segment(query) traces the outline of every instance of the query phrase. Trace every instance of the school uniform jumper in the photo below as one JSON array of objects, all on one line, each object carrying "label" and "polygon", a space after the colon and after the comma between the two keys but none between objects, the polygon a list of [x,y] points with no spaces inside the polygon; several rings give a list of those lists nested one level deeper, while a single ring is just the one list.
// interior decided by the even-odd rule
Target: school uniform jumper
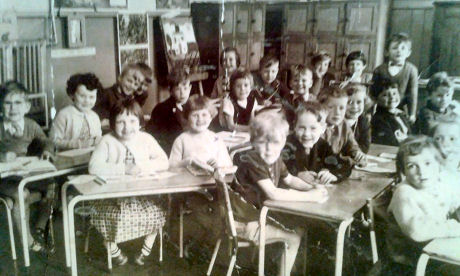
[{"label": "school uniform jumper", "polygon": [[304,147],[293,134],[288,136],[286,144],[282,152],[282,158],[291,174],[297,176],[299,172],[308,171],[313,171],[317,173],[326,168],[331,173],[337,177],[339,182],[351,174],[352,167],[350,162],[345,161],[336,154],[335,155],[329,144],[321,137],[314,146],[311,148],[309,153],[307,154]]},{"label": "school uniform jumper", "polygon": [[[131,198],[126,198],[103,200],[98,200],[93,203],[93,207],[95,211],[91,216],[91,222],[95,227],[103,236],[106,241],[118,243],[138,238],[153,233],[164,226],[166,213],[157,197],[133,197]],[[90,174],[105,176],[125,175],[125,166],[132,164],[139,166],[142,172],[145,173],[162,170],[166,170],[168,166],[167,156],[151,135],[140,131],[137,136],[124,144],[120,141],[111,133],[104,135],[100,143],[94,151],[89,164],[89,170]]]},{"label": "school uniform jumper", "polygon": [[340,157],[345,161],[350,162],[350,165],[355,163],[353,160],[360,149],[354,137],[354,134],[351,129],[345,121],[343,121],[337,126],[328,126],[325,132],[322,137],[326,140],[331,147],[334,154],[340,154]]},{"label": "school uniform jumper", "polygon": [[41,128],[36,122],[31,119],[24,117],[24,127],[23,132],[21,136],[13,135],[5,130],[5,127],[3,119],[0,119],[0,152],[3,153],[10,152],[14,152],[18,156],[24,156],[27,154],[29,145],[35,140],[39,140],[44,143],[44,150],[52,153],[54,151],[54,147],[52,143],[48,139],[45,134]]},{"label": "school uniform jumper", "polygon": [[394,146],[399,146],[399,142],[396,138],[395,133],[397,131],[401,131],[402,133],[411,134],[410,124],[408,119],[405,113],[399,110],[398,110],[397,114],[390,113],[387,109],[377,106],[376,112],[373,117],[371,121],[371,125],[372,143]]},{"label": "school uniform jumper", "polygon": [[359,146],[362,152],[367,153],[368,153],[371,142],[371,130],[369,121],[366,115],[362,114],[363,115],[359,116],[357,120],[353,126],[350,126],[352,131],[353,131],[355,139]]},{"label": "school uniform jumper", "polygon": [[257,104],[254,90],[253,92],[252,90],[247,99],[246,107],[242,107],[234,97],[227,97],[223,99],[222,106],[222,113],[233,117],[233,123],[240,125],[249,125],[250,120],[254,113],[254,109]]},{"label": "school uniform jumper", "polygon": [[156,105],[151,114],[151,118],[146,127],[147,132],[153,135],[160,145],[165,151],[167,155],[171,152],[171,148],[174,141],[182,132],[185,125],[185,119],[183,118],[182,111],[177,107],[175,99],[173,97],[169,97],[168,99],[163,102]]},{"label": "school uniform jumper", "polygon": [[93,137],[102,137],[101,124],[98,114],[91,110],[86,113],[81,112],[73,105],[69,105],[61,110],[57,115],[53,122],[49,136],[53,141],[57,147],[57,148],[62,150],[79,148],[79,141]]}]

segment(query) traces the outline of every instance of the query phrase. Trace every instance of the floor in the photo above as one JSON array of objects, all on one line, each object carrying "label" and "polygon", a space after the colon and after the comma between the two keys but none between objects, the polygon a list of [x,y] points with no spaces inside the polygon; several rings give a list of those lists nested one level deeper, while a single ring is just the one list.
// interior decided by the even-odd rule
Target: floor
[{"label": "floor", "polygon": [[[164,242],[163,261],[160,265],[158,258],[158,242],[156,241],[152,253],[145,266],[141,267],[132,263],[133,256],[136,255],[141,246],[142,240],[138,239],[120,245],[121,249],[128,255],[130,261],[127,265],[114,268],[111,275],[128,275],[132,276],[151,275],[171,276],[196,275],[205,275],[213,244],[203,245],[194,238],[201,233],[193,233],[194,229],[185,229],[187,252],[186,258],[179,258],[177,244],[173,238],[177,236],[176,228],[170,226],[171,237],[166,236]],[[23,266],[22,251],[18,234],[16,234],[16,244],[18,255],[18,260],[15,264],[11,259],[6,217],[6,213],[2,210],[0,214],[0,275],[70,275],[65,266],[65,258],[63,242],[62,218],[59,212],[55,216],[54,226],[55,230],[56,252],[47,258],[31,253],[31,268],[27,271]],[[110,275],[106,263],[106,252],[102,245],[102,240],[96,231],[90,231],[90,245],[88,254],[83,253],[84,235],[80,233],[86,229],[84,219],[77,217],[77,239],[78,267],[79,275]],[[345,253],[344,268],[344,275],[413,275],[413,271],[405,267],[392,266],[382,270],[380,266],[372,266],[369,260],[369,250],[353,249],[348,242],[344,248],[350,253]],[[325,249],[321,242],[309,241],[308,252],[307,275],[333,275],[334,256],[330,253],[335,251]],[[237,264],[242,267],[234,271],[233,275],[256,275],[257,254],[252,258],[254,251],[247,249],[242,249],[239,253]],[[274,252],[279,252],[275,245],[267,248],[267,255],[272,257],[266,261],[266,275],[276,275],[278,255]],[[227,248],[222,248],[212,275],[225,275],[228,264],[228,260],[223,252],[227,252]],[[297,259],[295,275],[301,275],[303,255]],[[185,221],[187,226],[187,217]]]}]

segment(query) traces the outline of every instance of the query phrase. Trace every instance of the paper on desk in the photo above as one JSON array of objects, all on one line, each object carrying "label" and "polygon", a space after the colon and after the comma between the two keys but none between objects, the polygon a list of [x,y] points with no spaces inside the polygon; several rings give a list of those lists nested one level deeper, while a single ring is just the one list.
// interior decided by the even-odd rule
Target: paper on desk
[{"label": "paper on desk", "polygon": [[37,157],[17,157],[14,161],[10,162],[0,162],[0,171],[1,177],[5,177],[13,175],[23,175],[29,173],[44,172],[55,171],[56,169],[52,163],[47,160],[41,160]]},{"label": "paper on desk", "polygon": [[361,171],[369,172],[374,173],[395,173],[395,170],[378,166],[378,163],[368,162],[365,167],[359,166],[355,166],[355,169]]},{"label": "paper on desk", "polygon": [[152,173],[154,174],[135,175],[137,176],[129,175],[124,175],[112,176],[102,175],[98,176],[99,178],[107,183],[115,183],[133,181],[155,180],[163,179],[171,177],[177,174],[178,173],[167,171],[161,171],[163,172]]},{"label": "paper on desk", "polygon": [[396,154],[390,153],[384,153],[386,152],[379,154],[380,157],[385,158],[392,159],[396,159]]},{"label": "paper on desk", "polygon": [[383,163],[392,162],[393,160],[391,159],[372,155],[367,155],[367,160],[379,162]]}]

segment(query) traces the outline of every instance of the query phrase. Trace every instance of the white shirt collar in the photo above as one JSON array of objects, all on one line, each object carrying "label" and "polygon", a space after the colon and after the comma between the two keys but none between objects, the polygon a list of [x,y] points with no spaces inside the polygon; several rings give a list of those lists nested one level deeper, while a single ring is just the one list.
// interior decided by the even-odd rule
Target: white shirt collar
[{"label": "white shirt collar", "polygon": [[4,128],[7,133],[9,133],[14,136],[22,136],[24,131],[24,124],[25,126],[24,118],[17,122],[5,121],[4,122]]}]

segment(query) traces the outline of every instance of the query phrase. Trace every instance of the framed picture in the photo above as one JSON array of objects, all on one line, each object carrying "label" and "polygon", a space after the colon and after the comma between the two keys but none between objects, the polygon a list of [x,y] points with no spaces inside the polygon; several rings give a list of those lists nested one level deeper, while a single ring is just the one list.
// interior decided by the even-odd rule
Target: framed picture
[{"label": "framed picture", "polygon": [[148,32],[148,14],[118,14],[117,19],[118,47],[119,73],[125,64],[130,63],[143,62],[150,66],[150,51],[149,47],[150,43],[150,38]]},{"label": "framed picture", "polygon": [[67,18],[67,43],[69,48],[73,48],[84,47],[86,44],[85,20],[85,19],[83,15],[69,15]]},{"label": "framed picture", "polygon": [[198,66],[200,61],[200,57],[199,50],[194,33],[192,22],[190,17],[177,17],[173,18],[161,18],[161,25],[168,66],[169,72],[174,68],[186,66],[190,68]]},{"label": "framed picture", "polygon": [[189,8],[189,0],[156,0],[156,8],[159,9],[185,9]]}]

